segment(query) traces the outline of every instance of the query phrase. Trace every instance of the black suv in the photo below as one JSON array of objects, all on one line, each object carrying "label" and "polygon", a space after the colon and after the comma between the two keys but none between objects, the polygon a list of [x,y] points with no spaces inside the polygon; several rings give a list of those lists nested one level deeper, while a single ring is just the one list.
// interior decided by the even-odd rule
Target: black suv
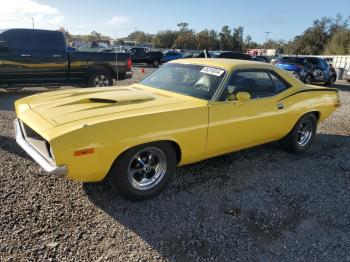
[{"label": "black suv", "polygon": [[327,63],[324,59],[317,57],[284,57],[280,59],[276,65],[278,67],[292,72],[293,75],[298,78],[305,83],[310,84],[314,82],[324,82],[326,85],[333,86],[334,82],[336,81],[337,75],[333,67],[327,64]]}]

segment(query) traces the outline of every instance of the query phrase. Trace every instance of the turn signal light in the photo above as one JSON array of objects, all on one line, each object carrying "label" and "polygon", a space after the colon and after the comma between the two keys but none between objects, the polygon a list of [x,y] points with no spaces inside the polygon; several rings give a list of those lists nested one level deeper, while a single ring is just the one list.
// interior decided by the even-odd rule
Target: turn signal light
[{"label": "turn signal light", "polygon": [[74,151],[73,155],[76,156],[81,156],[94,153],[95,151],[95,149],[93,148],[90,148],[86,149]]}]

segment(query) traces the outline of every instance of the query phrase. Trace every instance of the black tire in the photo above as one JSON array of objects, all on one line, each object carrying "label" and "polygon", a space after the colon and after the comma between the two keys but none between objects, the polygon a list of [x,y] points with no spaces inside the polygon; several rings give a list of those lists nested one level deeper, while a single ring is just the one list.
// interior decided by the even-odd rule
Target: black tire
[{"label": "black tire", "polygon": [[[155,196],[161,192],[170,180],[176,168],[177,162],[175,149],[170,143],[164,142],[155,142],[137,146],[126,151],[115,161],[108,175],[108,179],[112,188],[125,198],[136,201],[148,199]],[[132,185],[135,181],[140,183],[143,181],[137,181],[129,177],[131,167],[134,163],[138,164],[135,157],[141,152],[146,152],[151,149],[158,150],[164,154],[166,161],[165,173],[154,183],[151,188],[146,188],[140,189],[135,187],[138,185]],[[140,174],[144,179],[147,174],[144,170],[145,168],[145,164],[142,168],[141,164],[139,168],[135,167],[135,170],[142,169],[143,174]],[[158,158],[158,168],[160,164],[160,160]],[[138,175],[139,172],[134,172]],[[148,165],[151,166],[150,162]],[[154,168],[156,177],[156,172]]]},{"label": "black tire", "polygon": [[[112,86],[113,84],[113,79],[110,71],[106,69],[100,68],[102,69],[97,69],[93,71],[92,72],[88,80],[88,87],[101,87]],[[97,80],[100,79],[100,81]]]},{"label": "black tire", "polygon": [[[301,154],[305,152],[311,145],[316,133],[317,127],[317,121],[316,117],[314,113],[308,113],[301,117],[287,136],[280,140],[280,143],[285,150],[291,153],[297,154]],[[301,129],[304,124],[304,129],[306,124],[308,126],[311,128],[310,133],[304,132],[305,137],[302,136],[302,132]],[[305,138],[306,140],[301,140]]]},{"label": "black tire", "polygon": [[156,68],[158,68],[160,63],[158,59],[154,59],[152,62],[152,66]]},{"label": "black tire", "polygon": [[126,77],[126,73],[118,73],[118,80],[124,80]]},{"label": "black tire", "polygon": [[312,82],[312,76],[308,74],[305,78],[304,81],[305,84],[311,84]]},{"label": "black tire", "polygon": [[331,77],[329,81],[325,83],[327,86],[333,87],[334,85],[335,79],[336,81],[335,77]]}]

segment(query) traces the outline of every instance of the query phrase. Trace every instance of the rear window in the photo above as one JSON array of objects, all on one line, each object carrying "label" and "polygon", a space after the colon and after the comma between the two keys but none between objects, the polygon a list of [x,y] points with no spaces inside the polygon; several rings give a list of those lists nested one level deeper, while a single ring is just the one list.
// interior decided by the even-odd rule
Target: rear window
[{"label": "rear window", "polygon": [[285,63],[303,64],[305,63],[305,58],[289,57],[284,57],[280,59],[280,62]]},{"label": "rear window", "polygon": [[9,51],[21,51],[44,50],[64,50],[65,45],[64,44],[64,40],[60,32],[52,32],[48,31],[44,32],[28,30],[14,30],[8,30],[3,32],[0,36],[0,41],[6,41],[9,47]]},{"label": "rear window", "polygon": [[2,41],[6,41],[9,47],[9,51],[24,50],[22,51],[28,50],[32,50],[35,48],[36,44],[35,36],[32,32],[25,30],[8,30],[10,31],[6,31],[0,35],[0,40]]}]

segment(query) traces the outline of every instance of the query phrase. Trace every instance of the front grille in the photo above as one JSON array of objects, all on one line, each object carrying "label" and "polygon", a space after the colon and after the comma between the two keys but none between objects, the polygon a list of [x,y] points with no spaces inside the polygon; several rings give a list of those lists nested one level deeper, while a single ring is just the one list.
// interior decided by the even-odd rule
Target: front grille
[{"label": "front grille", "polygon": [[40,140],[44,140],[41,136],[28,126],[25,123],[21,122],[22,124],[23,129],[24,129],[25,135],[28,139],[29,138]]},{"label": "front grille", "polygon": [[50,161],[54,160],[52,155],[51,155],[49,143],[41,136],[31,128],[27,125],[24,122],[20,121],[20,125],[22,129],[24,135],[24,139],[37,151],[45,158]]}]

